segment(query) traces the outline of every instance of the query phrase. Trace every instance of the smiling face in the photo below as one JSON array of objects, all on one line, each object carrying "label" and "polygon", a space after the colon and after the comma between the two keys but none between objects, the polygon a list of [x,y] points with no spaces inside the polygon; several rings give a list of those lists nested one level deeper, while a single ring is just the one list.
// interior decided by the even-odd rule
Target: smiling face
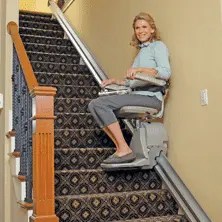
[{"label": "smiling face", "polygon": [[154,28],[153,30],[150,25],[146,20],[140,19],[136,21],[134,27],[134,31],[136,36],[140,43],[144,43],[149,41],[151,36],[154,32]]}]

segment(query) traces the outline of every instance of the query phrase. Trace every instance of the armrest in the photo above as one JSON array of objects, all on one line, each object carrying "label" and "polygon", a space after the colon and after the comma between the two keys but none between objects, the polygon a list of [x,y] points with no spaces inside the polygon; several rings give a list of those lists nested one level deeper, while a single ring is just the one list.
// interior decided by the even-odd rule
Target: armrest
[{"label": "armrest", "polygon": [[113,84],[106,86],[100,93],[99,91],[99,96],[117,95],[121,95],[126,94],[130,92],[131,92],[131,88],[126,86],[114,84]]},{"label": "armrest", "polygon": [[127,90],[130,88],[128,87],[123,85],[111,84],[112,85],[107,85],[105,88],[105,89],[110,90],[116,91],[119,90]]},{"label": "armrest", "polygon": [[140,74],[136,74],[136,76],[134,80],[128,80],[128,83],[130,83],[126,86],[114,84],[109,85],[104,88],[99,94],[99,96],[112,95],[120,94],[119,95],[130,93],[133,90],[130,90],[139,87],[143,87],[149,85],[163,86],[166,85],[166,81],[159,79],[157,79],[148,75],[143,73],[138,73]]},{"label": "armrest", "polygon": [[162,86],[166,85],[166,81],[165,80],[157,79],[153,77],[143,73],[139,73],[138,75],[137,73],[134,80],[128,80],[130,81],[129,84],[130,88],[142,87],[147,85],[151,85]]}]

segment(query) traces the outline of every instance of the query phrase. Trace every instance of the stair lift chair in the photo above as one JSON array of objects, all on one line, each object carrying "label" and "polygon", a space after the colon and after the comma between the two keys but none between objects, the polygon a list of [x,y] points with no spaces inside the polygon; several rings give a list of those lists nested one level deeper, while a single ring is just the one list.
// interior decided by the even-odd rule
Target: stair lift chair
[{"label": "stair lift chair", "polygon": [[[108,164],[102,163],[101,166],[104,170],[122,170],[135,168],[145,169],[149,169],[153,168],[156,164],[156,159],[162,151],[165,155],[167,151],[168,140],[167,133],[162,122],[156,121],[161,118],[163,114],[164,108],[164,100],[160,112],[156,109],[148,107],[132,106],[125,106],[120,109],[117,114],[118,117],[124,119],[125,123],[128,125],[132,132],[132,138],[130,143],[130,147],[136,155],[136,159],[132,162],[128,163]],[[129,93],[133,88],[149,85],[154,89],[162,92],[165,99],[168,89],[168,84],[166,81],[158,79],[145,75],[141,73],[142,74],[137,74],[135,79],[130,81],[130,87],[125,87],[114,85],[107,86],[104,90],[99,93],[100,96]]]}]

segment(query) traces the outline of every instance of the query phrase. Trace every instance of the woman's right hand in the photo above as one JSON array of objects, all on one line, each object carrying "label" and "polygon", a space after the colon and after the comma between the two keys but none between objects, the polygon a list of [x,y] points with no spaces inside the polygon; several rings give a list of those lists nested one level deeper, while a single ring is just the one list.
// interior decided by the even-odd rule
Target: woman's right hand
[{"label": "woman's right hand", "polygon": [[108,85],[115,84],[116,83],[116,79],[112,78],[111,79],[107,79],[102,81],[101,84],[102,89],[103,88],[107,86]]}]

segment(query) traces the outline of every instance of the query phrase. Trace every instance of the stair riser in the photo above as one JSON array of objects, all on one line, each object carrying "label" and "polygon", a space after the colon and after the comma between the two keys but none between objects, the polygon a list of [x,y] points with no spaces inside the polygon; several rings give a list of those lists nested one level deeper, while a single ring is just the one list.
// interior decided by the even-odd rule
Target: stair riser
[{"label": "stair riser", "polygon": [[68,170],[89,169],[95,169],[100,168],[100,165],[102,161],[112,154],[113,154],[114,150],[113,148],[105,148],[107,149],[101,148],[92,148],[88,149],[82,148],[77,148],[73,149],[55,149],[55,169],[58,170]]},{"label": "stair riser", "polygon": [[114,147],[114,145],[105,134],[100,130],[81,130],[77,131],[59,130],[55,130],[55,148],[68,148],[66,147],[72,148],[70,147],[76,148],[74,147],[81,148],[100,147]]},{"label": "stair riser", "polygon": [[[68,114],[62,113],[55,113],[56,118],[55,123],[55,129],[71,129],[69,130],[77,129],[100,129],[99,125],[96,122],[91,114],[92,113],[71,113],[73,114],[66,113]],[[122,129],[126,128],[125,127],[122,121],[120,120],[119,122]]]},{"label": "stair riser", "polygon": [[[108,137],[103,131],[98,129],[99,130],[55,130],[55,148],[74,148],[72,149],[79,148],[85,148],[102,147],[106,148],[107,147],[115,147]],[[126,138],[126,139],[129,143],[130,137],[130,133],[124,130],[123,129],[123,133]]]},{"label": "stair riser", "polygon": [[62,46],[72,46],[72,42],[71,44],[70,40],[61,38],[49,37],[40,37],[32,35],[21,35],[21,37],[24,43],[31,43],[47,45]]},{"label": "stair riser", "polygon": [[55,121],[55,129],[92,129],[99,128],[99,127],[96,123],[92,115],[88,114],[80,114],[76,113],[78,114],[58,114],[56,115],[57,117]]},{"label": "stair riser", "polygon": [[56,93],[57,98],[85,98],[92,99],[98,96],[98,94],[100,90],[98,87],[81,87],[63,86],[56,86],[55,84],[55,86],[57,89],[57,95]]},{"label": "stair riser", "polygon": [[49,53],[54,54],[52,53],[59,54],[75,54],[79,55],[78,54],[75,48],[71,46],[63,46],[57,45],[59,46],[53,45],[46,45],[36,44],[26,43],[24,44],[27,51],[32,52],[36,52]]},{"label": "stair riser", "polygon": [[[80,86],[84,86],[88,87],[93,86],[97,86],[98,88],[98,84],[95,81],[93,77],[93,76],[85,74],[86,75],[78,74],[74,75],[70,74],[71,75],[65,74],[52,74],[40,73],[36,73],[37,81],[38,79],[39,84],[52,85],[56,85],[54,84],[61,85],[69,85],[73,87]],[[74,68],[76,68],[75,66]]]},{"label": "stair riser", "polygon": [[47,37],[45,36],[52,37],[63,38],[64,36],[64,32],[62,31],[54,31],[38,29],[24,28],[20,27],[19,29],[19,33],[21,34],[25,34],[32,35]]},{"label": "stair riser", "polygon": [[87,67],[82,65],[68,65],[64,64],[48,63],[35,62],[31,62],[34,72],[46,72],[53,73],[70,74],[89,74],[89,71]]},{"label": "stair riser", "polygon": [[19,17],[19,21],[25,21],[30,22],[30,21],[42,23],[49,23],[58,24],[58,21],[54,19],[50,18],[53,16],[45,16],[31,15],[25,14],[27,15],[21,15],[20,13]]},{"label": "stair riser", "polygon": [[45,23],[34,22],[26,21],[20,21],[19,25],[22,27],[28,28],[39,29],[46,30],[50,31],[48,30],[57,31],[63,31],[62,27],[61,26],[57,24]]},{"label": "stair riser", "polygon": [[80,56],[72,56],[60,54],[42,53],[33,53],[29,52],[27,53],[30,60],[30,61],[41,62],[61,63],[68,64],[79,64],[80,60]]},{"label": "stair riser", "polygon": [[88,107],[88,105],[91,100],[92,99],[70,99],[66,98],[64,99],[60,99],[56,98],[55,101],[55,113],[62,113],[60,112],[69,113],[76,113],[76,112],[80,113],[84,113],[89,112]]},{"label": "stair riser", "polygon": [[[117,172],[112,172],[106,173],[100,169],[96,171],[85,171],[77,172],[79,171],[71,172],[60,172],[56,173],[55,178],[56,196],[73,195],[89,194],[108,193],[114,193],[132,191],[144,190],[161,189],[161,182],[160,180],[153,171],[142,171],[144,172],[139,171]],[[75,157],[72,158],[75,160]]]}]

